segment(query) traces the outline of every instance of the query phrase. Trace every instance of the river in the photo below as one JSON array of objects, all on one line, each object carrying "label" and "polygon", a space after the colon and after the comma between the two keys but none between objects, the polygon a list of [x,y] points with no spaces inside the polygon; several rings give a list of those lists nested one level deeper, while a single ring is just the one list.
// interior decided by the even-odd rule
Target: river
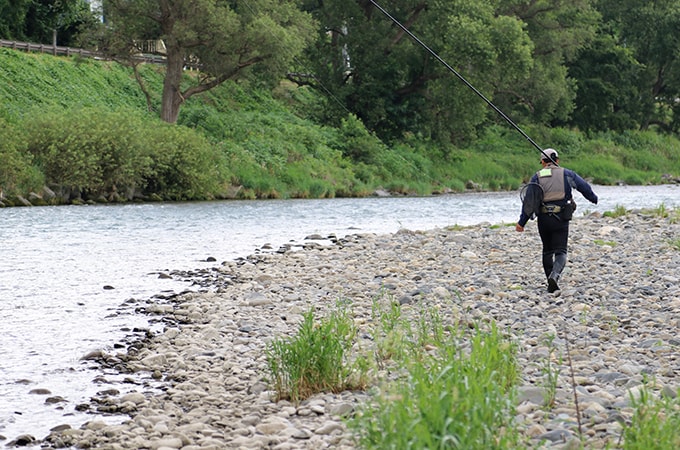
[{"label": "river", "polygon": [[[102,374],[80,359],[92,350],[114,351],[112,346],[126,337],[134,327],[149,327],[145,317],[121,307],[129,298],[146,299],[163,292],[179,292],[190,287],[180,281],[159,277],[159,273],[210,267],[254,253],[267,244],[275,249],[284,244],[302,242],[306,236],[314,234],[343,236],[356,233],[390,233],[402,229],[420,230],[483,223],[512,223],[516,221],[520,205],[518,192],[457,194],[429,197],[376,197],[360,199],[236,201],[11,208],[0,209],[0,435],[10,439],[26,433],[42,440],[55,425],[69,424],[75,428],[94,418],[119,422],[122,417],[105,417],[77,411],[76,405],[87,402],[98,390],[107,389],[94,381]],[[680,185],[635,187],[593,187],[601,200],[596,206],[575,194],[579,207],[575,217],[589,212],[614,210],[617,206],[631,208],[655,208],[662,204],[670,208],[680,206]],[[46,404],[46,397],[61,397],[66,401]],[[50,395],[30,394],[33,389],[49,389]]]}]

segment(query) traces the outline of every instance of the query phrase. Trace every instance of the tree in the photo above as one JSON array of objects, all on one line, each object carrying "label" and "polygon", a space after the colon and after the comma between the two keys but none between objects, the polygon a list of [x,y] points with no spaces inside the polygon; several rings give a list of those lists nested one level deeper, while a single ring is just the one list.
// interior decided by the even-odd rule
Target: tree
[{"label": "tree", "polygon": [[635,58],[640,64],[642,69],[638,79],[641,96],[637,106],[643,116],[639,128],[646,129],[653,123],[665,129],[678,129],[680,125],[680,107],[677,100],[680,96],[680,37],[677,32],[680,28],[680,4],[675,0],[658,0],[651,2],[641,2],[634,0],[599,0],[598,6],[619,45],[630,48]]},{"label": "tree", "polygon": [[[504,112],[517,120],[548,123],[558,118],[566,119],[572,110],[575,93],[575,81],[568,78],[565,63],[576,55],[577,51],[594,36],[599,16],[590,4],[591,0],[396,0],[383,5],[391,14],[439,55]],[[315,78],[297,78],[298,83],[307,82],[332,92],[333,97],[383,138],[398,138],[404,133],[416,133],[444,141],[459,141],[473,137],[490,120],[503,120],[454,75],[449,72],[425,50],[411,40],[403,30],[384,17],[369,0],[306,0],[305,7],[322,24],[317,45],[308,54]]]},{"label": "tree", "polygon": [[22,40],[25,38],[24,31],[24,24],[27,12],[31,5],[32,0],[0,0],[0,39]]},{"label": "tree", "polygon": [[[251,0],[247,2],[220,0],[106,0],[104,4],[106,28],[99,42],[100,48],[119,61],[126,62],[135,68],[139,61],[135,57],[143,50],[142,45],[147,40],[161,40],[165,45],[166,67],[161,103],[161,119],[170,123],[176,123],[183,102],[230,79],[252,77],[263,83],[281,78],[294,59],[311,41],[315,28],[311,17],[299,9],[296,0]],[[190,78],[184,76],[184,68],[191,63],[199,64],[199,75]]]},{"label": "tree", "polygon": [[515,117],[523,117],[535,123],[545,123],[550,124],[568,119],[573,110],[577,87],[574,79],[569,77],[567,66],[578,54],[579,50],[590,43],[595,37],[600,18],[599,14],[592,4],[593,0],[500,0],[499,5],[499,12],[516,18],[525,24],[525,28],[534,46],[532,54],[533,65],[528,77],[513,84],[509,93],[499,89],[496,97],[499,105],[512,112]]},{"label": "tree", "polygon": [[[330,91],[335,102],[328,102],[331,108],[340,103],[337,113],[343,115],[350,110],[382,138],[398,139],[405,133],[415,133],[447,142],[464,140],[474,135],[476,127],[485,121],[489,112],[487,105],[425,50],[367,0],[336,0],[310,1],[305,2],[305,8],[314,14],[321,25],[316,46],[308,52],[308,62],[315,76],[306,78],[295,77],[299,83],[308,82],[320,89]],[[492,0],[450,0],[446,1],[398,0],[385,5],[389,13],[455,68],[479,90],[492,96],[494,86],[510,86],[516,79],[526,77],[531,64],[531,44],[520,22],[511,17],[495,15]]]},{"label": "tree", "polygon": [[57,43],[63,46],[73,45],[80,30],[80,26],[92,26],[96,20],[90,8],[90,4],[83,0],[33,0],[27,12],[24,27],[26,38],[32,42],[47,43]]},{"label": "tree", "polygon": [[638,81],[643,71],[642,65],[637,62],[630,48],[618,45],[614,36],[602,31],[592,43],[580,51],[578,56],[569,66],[569,75],[576,80],[578,89],[575,101],[575,109],[568,123],[586,131],[600,131],[613,130],[618,132],[638,128],[644,120],[644,115],[639,107],[639,100],[642,96]]},{"label": "tree", "polygon": [[61,45],[72,45],[81,25],[90,24],[94,21],[94,17],[90,10],[89,3],[84,0],[0,0],[0,38],[22,40],[38,43],[51,44],[57,36]]}]

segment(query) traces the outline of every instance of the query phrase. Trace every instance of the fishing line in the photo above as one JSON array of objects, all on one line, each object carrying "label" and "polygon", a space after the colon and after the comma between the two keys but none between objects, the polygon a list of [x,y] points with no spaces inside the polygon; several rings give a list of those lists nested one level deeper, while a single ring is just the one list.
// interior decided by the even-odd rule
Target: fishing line
[{"label": "fishing line", "polygon": [[425,49],[469,88],[481,98],[505,120],[537,149],[542,153],[545,159],[550,160],[556,164],[558,163],[545,153],[543,149],[516,124],[504,113],[457,71],[402,24],[392,16],[384,9],[373,0],[369,0],[374,6],[400,28],[416,42]]},{"label": "fishing line", "polygon": [[[316,77],[313,72],[309,71],[309,75],[313,80],[317,82],[320,87],[325,91],[327,95],[331,98],[348,114],[354,114],[341,100],[334,95],[329,88],[324,85],[323,81]],[[257,14],[257,13],[251,4],[246,0],[243,3],[250,11],[253,15]],[[401,157],[402,162],[411,166],[415,170],[417,170],[416,164],[412,162],[403,157]],[[309,69],[306,65],[293,56],[293,61],[294,61],[308,71]],[[269,29],[266,30],[274,37],[274,33]],[[429,180],[432,181],[432,177],[428,177]]]}]

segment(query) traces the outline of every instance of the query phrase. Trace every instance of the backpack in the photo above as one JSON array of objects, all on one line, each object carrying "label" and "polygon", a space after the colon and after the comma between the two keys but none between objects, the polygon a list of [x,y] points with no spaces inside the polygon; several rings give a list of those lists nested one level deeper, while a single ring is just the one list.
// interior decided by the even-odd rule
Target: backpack
[{"label": "backpack", "polygon": [[520,197],[522,201],[522,212],[531,219],[537,218],[543,203],[543,194],[544,196],[543,188],[537,183],[532,182],[525,185],[520,192]]}]

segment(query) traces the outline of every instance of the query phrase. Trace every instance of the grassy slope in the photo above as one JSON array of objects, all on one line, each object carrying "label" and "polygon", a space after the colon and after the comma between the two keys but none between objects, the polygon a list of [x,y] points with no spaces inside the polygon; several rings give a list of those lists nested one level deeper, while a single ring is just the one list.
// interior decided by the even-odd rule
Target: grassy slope
[{"label": "grassy slope", "polygon": [[[413,137],[388,147],[373,136],[355,119],[349,117],[339,129],[320,126],[302,116],[323,106],[322,101],[310,92],[283,85],[272,94],[229,83],[200,97],[190,99],[180,113],[180,124],[204,134],[224,157],[228,167],[221,171],[228,179],[219,182],[239,186],[239,196],[246,198],[281,197],[323,197],[365,195],[380,187],[397,192],[424,194],[448,190],[461,191],[471,184],[487,189],[516,189],[536,169],[539,153],[516,132],[504,126],[492,128],[468,149],[441,148]],[[130,71],[114,63],[27,53],[0,48],[0,118],[21,129],[47,108],[62,108],[65,115],[86,106],[104,111],[137,110],[143,115],[146,110],[146,102]],[[576,132],[565,130],[528,129],[535,141],[560,150],[562,162],[597,183],[606,184],[621,182],[632,184],[661,183],[665,174],[680,178],[680,145],[676,139],[649,133],[629,133],[621,135],[602,135],[589,139]],[[152,91],[159,92],[162,80],[158,66],[146,66],[142,72]],[[155,115],[147,114],[149,127],[158,126]]]}]

